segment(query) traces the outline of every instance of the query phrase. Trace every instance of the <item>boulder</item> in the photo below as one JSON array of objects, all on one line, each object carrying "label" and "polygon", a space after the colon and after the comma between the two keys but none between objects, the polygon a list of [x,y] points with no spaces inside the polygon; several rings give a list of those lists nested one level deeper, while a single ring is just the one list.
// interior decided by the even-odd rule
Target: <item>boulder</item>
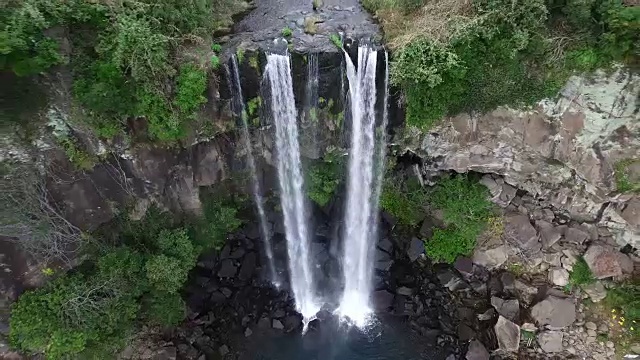
[{"label": "boulder", "polygon": [[574,266],[578,259],[574,251],[568,249],[564,249],[563,252],[564,256],[561,257],[561,266],[568,271],[573,271],[573,266]]},{"label": "boulder", "polygon": [[222,278],[230,278],[235,276],[237,272],[237,268],[233,260],[229,259],[226,259],[221,262],[221,266],[219,271],[218,272],[218,276]]},{"label": "boulder", "polygon": [[589,237],[589,234],[586,232],[577,228],[569,226],[566,230],[565,229],[564,236],[566,241],[580,245],[584,243]]},{"label": "boulder", "polygon": [[537,288],[517,279],[514,284],[515,286],[515,291],[518,296],[518,298],[528,305],[532,303],[538,293],[538,288]]},{"label": "boulder", "polygon": [[582,290],[588,295],[591,300],[595,303],[602,301],[606,296],[606,290],[603,285],[601,281],[597,281],[591,284],[581,286]]},{"label": "boulder", "polygon": [[496,203],[502,207],[507,207],[515,197],[517,192],[516,188],[506,183],[505,182],[502,186],[502,190],[496,202]]},{"label": "boulder", "polygon": [[534,253],[540,250],[541,246],[536,230],[531,224],[528,217],[524,215],[514,213],[509,215],[505,216],[505,237],[512,243],[524,251]]},{"label": "boulder", "polygon": [[391,254],[393,250],[393,244],[387,237],[380,239],[378,243],[377,244],[377,248],[387,253]]},{"label": "boulder", "polygon": [[633,226],[640,226],[640,197],[635,197],[626,203],[624,210],[623,209],[620,215],[628,223]]},{"label": "boulder", "polygon": [[509,300],[504,300],[500,298],[493,296],[491,299],[491,304],[496,310],[498,314],[506,318],[511,321],[515,322],[519,321],[520,310],[519,305],[519,301],[515,299]]},{"label": "boulder", "polygon": [[470,342],[466,355],[465,360],[489,360],[490,358],[489,352],[487,351],[485,347],[479,340],[474,340]]},{"label": "boulder", "polygon": [[502,316],[499,316],[498,320],[494,327],[498,343],[499,349],[505,351],[510,352],[514,352],[518,351],[519,347],[520,337],[520,327],[514,323]]},{"label": "boulder", "polygon": [[499,196],[502,190],[502,189],[501,185],[497,183],[495,179],[490,175],[483,175],[479,182],[484,185],[488,189],[490,193],[493,198],[492,200]]},{"label": "boulder", "polygon": [[559,241],[562,236],[562,231],[549,222],[542,220],[538,220],[540,221],[536,221],[536,225],[540,234],[541,241],[544,248],[547,249],[549,248]]},{"label": "boulder", "polygon": [[272,328],[280,330],[282,330],[284,329],[284,325],[283,324],[280,320],[276,319],[273,319],[272,322]]},{"label": "boulder", "polygon": [[600,245],[591,245],[584,255],[584,259],[594,275],[598,279],[602,279],[615,276],[619,276],[625,273],[631,273],[633,270],[633,262],[628,256],[614,249]]},{"label": "boulder", "polygon": [[474,263],[485,267],[491,269],[498,267],[505,263],[508,257],[507,251],[507,247],[503,245],[490,249],[481,249],[479,246],[475,251],[473,257],[473,261]]},{"label": "boulder", "polygon": [[252,277],[254,273],[256,268],[257,254],[254,252],[249,252],[244,258],[241,265],[239,274],[239,278],[244,281],[248,280]]},{"label": "boulder", "polygon": [[412,262],[416,260],[421,256],[424,254],[425,250],[423,241],[415,237],[411,240],[409,248],[407,251],[407,254],[409,258]]},{"label": "boulder", "polygon": [[563,287],[569,284],[569,273],[566,269],[562,268],[553,268],[549,270],[549,272],[548,277],[550,282],[557,286]]},{"label": "boulder", "polygon": [[563,349],[563,343],[562,345],[563,337],[563,331],[551,331],[544,331],[538,334],[537,339],[541,349],[546,352],[549,353],[561,352]]},{"label": "boulder", "polygon": [[447,288],[451,291],[455,291],[470,287],[453,271],[449,269],[439,273],[437,276],[442,286]]},{"label": "boulder", "polygon": [[454,268],[463,274],[472,274],[473,272],[473,260],[467,257],[458,257],[455,262],[454,264]]},{"label": "boulder", "polygon": [[400,287],[396,289],[396,294],[407,296],[411,296],[413,293],[413,289],[406,287]]},{"label": "boulder", "polygon": [[220,346],[218,350],[219,350],[219,355],[223,357],[227,355],[230,351],[227,345],[223,345],[221,346]]},{"label": "boulder", "polygon": [[380,290],[374,292],[372,296],[372,300],[375,311],[387,311],[391,307],[393,303],[394,295],[386,290]]},{"label": "boulder", "polygon": [[569,299],[563,299],[553,296],[548,296],[547,298],[533,306],[531,313],[532,318],[540,325],[549,325],[555,328],[562,328],[570,325],[576,320],[576,307],[573,301]]}]

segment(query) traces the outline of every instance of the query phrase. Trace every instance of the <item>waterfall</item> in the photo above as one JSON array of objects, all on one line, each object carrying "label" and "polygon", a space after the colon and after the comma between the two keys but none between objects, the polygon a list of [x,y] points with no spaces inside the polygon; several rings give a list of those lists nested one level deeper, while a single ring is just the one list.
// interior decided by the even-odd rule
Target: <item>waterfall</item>
[{"label": "waterfall", "polygon": [[385,49],[384,53],[385,57],[385,70],[384,85],[383,110],[382,123],[376,133],[378,137],[376,146],[377,148],[377,152],[375,172],[376,176],[375,181],[373,197],[372,217],[371,221],[372,225],[370,229],[370,237],[371,241],[376,241],[378,237],[379,213],[378,211],[380,195],[381,195],[384,178],[385,168],[386,146],[387,142],[386,135],[386,131],[388,123],[388,104],[389,90],[388,86],[389,80],[389,70],[388,53]]},{"label": "waterfall", "polygon": [[261,236],[262,236],[265,253],[267,258],[270,280],[278,289],[281,284],[278,274],[275,268],[271,243],[271,235],[267,227],[267,222],[264,207],[264,200],[262,194],[262,190],[257,176],[257,172],[249,130],[247,115],[241,85],[238,65],[235,53],[231,58],[231,72],[227,66],[226,68],[229,81],[229,86],[232,97],[233,110],[238,114],[242,122],[242,141],[248,154],[247,156],[251,179],[252,189],[254,202],[258,213]]},{"label": "waterfall", "polygon": [[318,76],[319,72],[318,63],[318,53],[309,53],[307,56],[307,77],[305,93],[304,114],[302,123],[303,149],[307,149],[304,155],[314,159],[319,157],[321,152],[318,146],[318,105],[319,101],[318,90],[319,81]]},{"label": "waterfall", "polygon": [[378,199],[374,199],[378,194],[374,189],[374,162],[376,155],[375,127],[376,79],[377,52],[368,46],[358,46],[358,71],[345,51],[349,89],[352,125],[349,158],[344,240],[343,269],[345,287],[338,311],[340,315],[359,327],[366,326],[372,313],[369,302],[372,284],[373,250],[375,246],[375,239],[370,238],[375,221]]},{"label": "waterfall", "polygon": [[303,190],[303,179],[301,165],[295,102],[293,90],[289,55],[267,54],[267,63],[265,71],[270,87],[272,115],[276,130],[277,164],[281,205],[283,212],[289,262],[289,271],[291,287],[295,300],[297,311],[303,315],[305,325],[314,318],[320,307],[316,298],[309,254],[309,239],[306,220],[305,197]]}]

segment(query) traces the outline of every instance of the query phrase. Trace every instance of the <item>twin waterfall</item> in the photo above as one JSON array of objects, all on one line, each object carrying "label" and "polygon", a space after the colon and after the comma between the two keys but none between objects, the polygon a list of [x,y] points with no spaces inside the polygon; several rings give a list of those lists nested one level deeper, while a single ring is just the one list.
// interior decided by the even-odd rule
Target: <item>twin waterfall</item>
[{"label": "twin waterfall", "polygon": [[319,302],[316,298],[313,278],[309,257],[310,240],[308,233],[303,179],[298,138],[297,115],[293,90],[289,55],[268,54],[265,72],[270,86],[272,115],[276,130],[276,142],[278,158],[277,165],[279,181],[281,206],[283,212],[289,263],[290,284],[296,303],[296,307],[305,320],[305,324],[314,317],[320,309]]},{"label": "twin waterfall", "polygon": [[358,327],[365,326],[371,313],[369,299],[372,283],[372,265],[374,260],[372,255],[376,239],[370,236],[378,211],[375,205],[379,199],[374,199],[374,170],[376,105],[376,74],[377,52],[368,47],[358,47],[358,71],[345,51],[352,121],[348,171],[347,202],[345,216],[343,271],[345,285],[338,311],[340,315],[349,319]]},{"label": "twin waterfall", "polygon": [[[369,300],[372,290],[372,283],[375,245],[377,240],[378,210],[386,146],[385,129],[387,123],[388,81],[388,59],[385,51],[385,62],[384,97],[377,107],[376,77],[379,52],[369,46],[358,47],[357,69],[348,54],[344,52],[348,85],[348,107],[347,126],[350,135],[343,237],[341,262],[344,286],[341,297],[337,301],[335,313],[347,322],[361,328],[367,325],[373,314]],[[304,179],[301,160],[298,125],[298,114],[295,101],[289,54],[274,54],[267,54],[264,85],[270,96],[270,109],[275,132],[275,139],[280,198],[287,245],[289,285],[295,300],[296,308],[303,316],[305,325],[314,318],[327,301],[314,278],[314,261],[311,254],[312,233],[309,229]],[[272,283],[279,285],[266,225],[261,190],[255,174],[255,160],[249,155],[249,166],[252,171],[254,198],[260,219]],[[233,57],[230,74],[232,94],[242,114],[244,108],[237,63]],[[251,149],[246,116],[242,116],[243,122],[243,137],[250,153]],[[309,66],[314,66],[317,74],[317,62]],[[316,62],[316,56],[309,56]],[[318,81],[316,75],[312,81]]]}]

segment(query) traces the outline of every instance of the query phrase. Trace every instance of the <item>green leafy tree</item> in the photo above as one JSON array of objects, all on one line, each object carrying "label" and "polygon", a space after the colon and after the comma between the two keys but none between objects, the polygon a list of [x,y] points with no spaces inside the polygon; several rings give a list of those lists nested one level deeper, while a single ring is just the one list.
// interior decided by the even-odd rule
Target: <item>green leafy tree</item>
[{"label": "green leafy tree", "polygon": [[153,287],[161,291],[172,293],[178,291],[186,280],[187,274],[178,259],[161,254],[151,257],[146,263],[146,271],[148,280]]},{"label": "green leafy tree", "polygon": [[204,217],[193,221],[191,228],[192,233],[196,243],[203,248],[213,248],[219,250],[223,247],[226,240],[227,235],[240,227],[243,222],[238,217],[238,211],[237,207],[216,197],[212,197],[203,199]]},{"label": "green leafy tree", "polygon": [[186,305],[178,293],[171,293],[156,291],[150,293],[145,303],[146,313],[147,318],[153,323],[163,326],[169,327],[178,325],[186,316]]}]

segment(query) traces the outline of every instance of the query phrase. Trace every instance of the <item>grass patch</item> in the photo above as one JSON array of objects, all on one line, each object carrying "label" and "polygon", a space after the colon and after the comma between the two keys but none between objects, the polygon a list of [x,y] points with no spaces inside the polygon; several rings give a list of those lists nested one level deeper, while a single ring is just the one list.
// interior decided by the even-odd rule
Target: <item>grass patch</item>
[{"label": "grass patch", "polygon": [[457,257],[469,255],[475,247],[477,237],[483,232],[492,213],[493,206],[488,199],[488,190],[475,179],[465,175],[457,175],[450,178],[441,180],[430,193],[428,198],[435,208],[442,210],[446,229],[435,229],[433,236],[425,245],[427,255],[434,261],[439,262],[453,263]]},{"label": "grass patch", "polygon": [[579,257],[573,267],[572,271],[570,273],[569,281],[572,286],[577,286],[588,285],[594,283],[596,279],[594,278],[592,273],[589,267],[584,258]]},{"label": "grass patch", "polygon": [[342,49],[343,47],[343,42],[341,36],[338,34],[330,34],[329,38],[330,40],[338,49]]},{"label": "grass patch", "polygon": [[425,218],[425,211],[428,204],[427,199],[428,194],[426,190],[420,187],[420,183],[408,181],[399,181],[399,179],[387,178],[383,186],[382,192],[380,196],[380,207],[396,219],[399,224],[405,227],[415,227]]},{"label": "grass patch", "polygon": [[640,342],[640,283],[636,278],[635,280],[615,286],[607,291],[607,295],[601,306],[601,310],[608,317],[609,333],[609,340],[613,341],[616,345],[617,352],[626,354],[631,346]]},{"label": "grass patch", "polygon": [[292,36],[293,32],[292,28],[286,27],[281,30],[281,35],[284,37],[288,38]]},{"label": "grass patch", "polygon": [[632,179],[630,173],[629,168],[632,166],[640,168],[640,160],[634,159],[627,159],[619,161],[615,165],[615,177],[617,190],[622,193],[633,192],[640,192],[640,179]]}]

